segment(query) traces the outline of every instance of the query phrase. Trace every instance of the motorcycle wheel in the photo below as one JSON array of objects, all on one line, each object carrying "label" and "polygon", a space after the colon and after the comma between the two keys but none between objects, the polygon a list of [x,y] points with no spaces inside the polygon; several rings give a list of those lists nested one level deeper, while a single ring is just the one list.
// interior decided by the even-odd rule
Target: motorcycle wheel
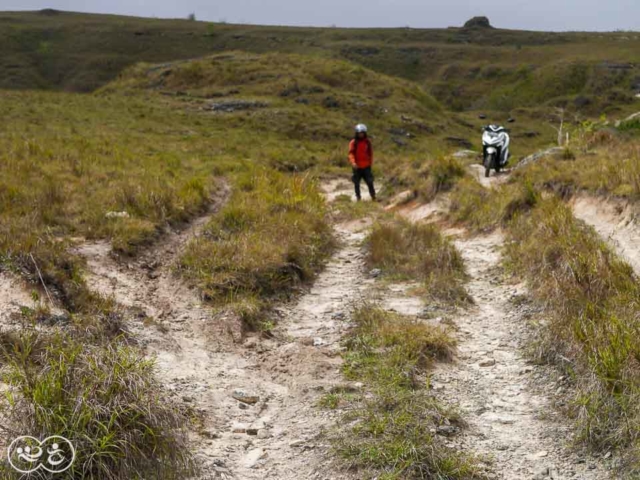
[{"label": "motorcycle wheel", "polygon": [[493,167],[494,161],[494,155],[492,154],[486,156],[484,164],[485,170],[485,176],[486,178],[490,177],[491,168]]}]

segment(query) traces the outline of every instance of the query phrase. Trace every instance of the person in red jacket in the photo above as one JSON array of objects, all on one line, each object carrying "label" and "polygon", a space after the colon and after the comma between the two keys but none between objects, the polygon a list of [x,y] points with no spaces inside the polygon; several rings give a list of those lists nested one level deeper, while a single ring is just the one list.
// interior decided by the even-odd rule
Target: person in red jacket
[{"label": "person in red jacket", "polygon": [[353,169],[353,174],[352,179],[355,186],[355,192],[357,200],[361,201],[361,192],[360,188],[361,180],[365,180],[372,200],[376,201],[376,193],[374,185],[374,179],[372,171],[373,157],[373,151],[372,144],[367,134],[367,128],[365,124],[360,124],[355,127],[355,138],[350,142],[349,149],[349,160]]}]

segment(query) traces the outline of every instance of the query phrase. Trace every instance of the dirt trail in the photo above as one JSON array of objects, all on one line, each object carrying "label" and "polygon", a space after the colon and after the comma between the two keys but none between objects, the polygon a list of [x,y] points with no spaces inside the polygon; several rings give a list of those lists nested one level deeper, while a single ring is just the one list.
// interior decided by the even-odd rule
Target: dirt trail
[{"label": "dirt trail", "polygon": [[[340,339],[347,327],[351,303],[371,296],[373,280],[367,275],[360,246],[370,222],[366,220],[345,223],[335,226],[341,245],[310,289],[291,304],[280,306],[278,326],[271,339],[248,337],[241,345],[229,318],[217,315],[201,301],[197,293],[173,274],[172,267],[189,240],[200,233],[209,216],[203,216],[182,232],[169,232],[160,243],[136,261],[125,265],[112,259],[107,243],[86,244],[78,250],[88,259],[88,284],[105,295],[112,295],[135,314],[131,328],[157,362],[160,376],[168,388],[183,402],[192,405],[203,417],[203,426],[193,439],[204,478],[301,480],[306,479],[351,479],[330,462],[321,432],[336,421],[338,413],[317,408],[317,401],[334,387],[345,387],[341,374]],[[517,307],[511,300],[525,291],[522,286],[508,285],[499,272],[499,248],[503,241],[500,234],[469,239],[455,240],[465,259],[471,276],[468,288],[477,303],[473,310],[461,312],[453,319],[459,330],[459,360],[452,365],[442,366],[434,374],[433,385],[443,399],[458,405],[471,428],[452,442],[492,460],[496,478],[513,480],[538,478],[600,480],[608,477],[596,464],[563,448],[571,433],[565,423],[555,418],[550,392],[560,386],[548,383],[545,371],[529,366],[519,353],[525,337],[527,307]],[[387,308],[418,316],[425,307],[420,300],[408,294],[411,285],[391,285],[377,297]],[[413,221],[439,218],[438,211],[446,206],[446,201],[402,212]],[[348,193],[347,185],[335,183],[329,190],[335,196]]]},{"label": "dirt trail", "polygon": [[505,169],[498,173],[492,170],[489,178],[485,177],[485,170],[483,165],[477,164],[469,165],[469,170],[473,177],[482,185],[486,188],[493,188],[496,186],[506,182],[508,178],[508,176],[510,169]]},{"label": "dirt trail", "polygon": [[88,268],[87,279],[90,286],[105,295],[113,295],[117,301],[137,313],[132,329],[151,355],[156,357],[160,377],[181,401],[192,405],[203,417],[204,425],[192,440],[198,447],[198,462],[203,468],[203,478],[265,479],[345,479],[350,477],[327,464],[326,448],[320,435],[324,428],[333,425],[336,413],[317,408],[318,400],[335,386],[344,386],[340,372],[341,359],[339,341],[346,326],[351,303],[366,294],[373,280],[366,277],[361,246],[369,222],[359,221],[338,225],[335,230],[341,245],[310,289],[295,302],[279,307],[279,323],[271,339],[253,337],[232,341],[235,325],[229,328],[229,319],[219,316],[201,302],[197,293],[173,274],[172,267],[187,242],[200,232],[208,217],[202,217],[186,231],[168,233],[162,242],[134,263],[122,264],[113,259],[106,243],[87,244],[77,250],[87,258]]},{"label": "dirt trail", "polygon": [[598,480],[608,478],[606,473],[594,462],[569,450],[567,444],[571,437],[571,428],[553,406],[554,392],[563,385],[548,380],[546,370],[529,364],[522,354],[527,337],[527,318],[530,308],[527,304],[518,306],[516,301],[526,294],[525,286],[508,284],[500,269],[500,248],[504,240],[500,232],[490,235],[456,240],[455,244],[464,257],[470,277],[467,289],[477,304],[470,310],[459,314],[453,320],[459,331],[458,361],[453,365],[442,365],[433,376],[433,386],[446,399],[453,399],[470,427],[461,438],[463,447],[491,460],[496,478],[512,480],[536,478]]},{"label": "dirt trail", "polygon": [[[467,451],[476,452],[490,464],[491,478],[507,480],[556,479],[603,480],[609,478],[602,464],[570,448],[572,428],[553,405],[556,400],[562,402],[563,380],[553,381],[551,370],[529,364],[523,353],[529,336],[528,319],[534,312],[526,300],[526,286],[510,284],[500,267],[501,248],[505,240],[500,232],[489,235],[469,237],[462,230],[445,228],[444,233],[452,237],[463,257],[470,277],[467,287],[476,304],[471,309],[462,310],[451,319],[458,332],[458,357],[455,363],[439,365],[432,378],[432,386],[443,400],[456,406],[469,426],[462,435],[452,440],[453,444]],[[446,199],[430,205],[404,209],[399,213],[413,221],[441,222]],[[503,177],[492,176],[483,183],[490,188],[503,181]]]},{"label": "dirt trail", "polygon": [[572,207],[575,216],[594,228],[598,234],[614,248],[633,268],[636,273],[640,275],[640,227],[637,222],[637,210],[627,203],[620,201],[584,196],[580,196],[572,201]]}]

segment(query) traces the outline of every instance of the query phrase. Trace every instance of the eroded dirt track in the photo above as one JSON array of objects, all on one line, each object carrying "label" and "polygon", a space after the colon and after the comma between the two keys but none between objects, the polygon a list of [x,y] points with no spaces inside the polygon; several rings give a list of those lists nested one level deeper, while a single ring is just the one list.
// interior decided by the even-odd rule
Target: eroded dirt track
[{"label": "eroded dirt track", "polygon": [[569,450],[571,427],[553,406],[554,391],[562,386],[548,379],[546,371],[529,363],[522,353],[528,337],[527,321],[531,313],[531,306],[522,301],[527,292],[525,286],[508,283],[500,268],[500,248],[505,239],[499,232],[488,236],[456,239],[455,243],[465,260],[470,279],[467,287],[476,304],[468,311],[461,312],[453,320],[459,332],[458,360],[452,365],[441,365],[433,377],[433,386],[445,400],[457,405],[469,427],[460,439],[462,448],[476,452],[490,464],[495,478],[509,480],[524,479],[564,479],[603,480],[609,477],[596,463]]},{"label": "eroded dirt track", "polygon": [[336,386],[342,386],[340,347],[339,341],[346,327],[351,303],[365,294],[370,281],[365,279],[361,244],[368,222],[353,222],[337,226],[336,233],[341,245],[311,288],[290,305],[283,305],[277,311],[280,320],[272,338],[240,337],[231,317],[218,314],[202,303],[196,291],[190,288],[175,275],[172,268],[187,242],[199,233],[208,218],[203,216],[186,231],[171,233],[156,247],[135,262],[124,264],[113,259],[106,243],[86,244],[77,250],[86,257],[88,265],[87,279],[92,288],[115,299],[135,313],[132,328],[151,356],[156,357],[160,379],[183,402],[193,406],[204,421],[193,439],[203,471],[202,478],[273,479],[291,480],[303,478],[334,479],[351,478],[327,464],[327,447],[320,436],[324,428],[333,425],[333,413],[317,408],[319,398]]},{"label": "eroded dirt track", "polygon": [[576,217],[592,227],[606,241],[615,249],[617,253],[631,265],[636,273],[640,275],[640,227],[637,222],[637,210],[625,202],[585,196],[578,196],[572,203],[573,212]]},{"label": "eroded dirt track", "polygon": [[[189,240],[200,233],[210,215],[199,218],[186,230],[168,233],[156,246],[131,263],[113,260],[107,243],[84,244],[77,251],[87,258],[89,286],[106,295],[111,295],[130,310],[130,327],[149,354],[157,358],[159,377],[181,402],[192,406],[203,418],[192,438],[204,479],[355,479],[332,463],[322,431],[335,423],[337,413],[317,408],[319,398],[336,387],[349,387],[341,377],[340,340],[348,326],[349,314],[353,303],[373,297],[387,308],[418,316],[424,308],[421,300],[408,294],[409,284],[388,285],[384,290],[372,288],[375,282],[366,272],[361,243],[370,223],[369,219],[336,225],[340,246],[311,288],[292,303],[278,307],[279,322],[272,338],[241,337],[232,317],[216,313],[202,302],[197,292],[174,275],[173,266]],[[431,383],[439,398],[457,407],[470,427],[461,435],[450,440],[453,445],[478,454],[488,463],[491,478],[508,480],[553,479],[605,480],[610,477],[599,463],[568,448],[572,433],[566,421],[557,414],[552,403],[563,384],[551,382],[545,369],[528,364],[521,350],[528,337],[527,322],[531,312],[524,285],[512,285],[500,269],[500,249],[505,239],[499,234],[469,238],[460,230],[447,229],[466,261],[469,277],[468,289],[476,304],[449,317],[457,332],[460,349],[455,363],[438,366]],[[442,198],[432,204],[401,207],[400,213],[412,221],[440,221],[448,199]],[[1,289],[16,290],[13,280],[0,281]],[[28,302],[29,296],[23,292],[10,301]],[[348,195],[348,191],[337,185],[333,190]]]}]

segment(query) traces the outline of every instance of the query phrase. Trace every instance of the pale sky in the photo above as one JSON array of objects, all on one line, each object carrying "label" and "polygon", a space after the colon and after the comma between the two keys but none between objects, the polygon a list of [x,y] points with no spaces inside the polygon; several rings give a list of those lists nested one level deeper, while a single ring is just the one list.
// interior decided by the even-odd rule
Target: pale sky
[{"label": "pale sky", "polygon": [[478,15],[487,15],[495,27],[535,30],[597,30],[601,31],[626,30],[640,30],[640,0],[393,0],[138,0],[0,0],[0,10],[38,10],[43,8],[100,13],[106,13],[165,18],[184,18],[193,11],[199,20],[218,21],[222,20],[232,23],[358,27],[419,27],[436,28],[460,25],[470,17]]}]

